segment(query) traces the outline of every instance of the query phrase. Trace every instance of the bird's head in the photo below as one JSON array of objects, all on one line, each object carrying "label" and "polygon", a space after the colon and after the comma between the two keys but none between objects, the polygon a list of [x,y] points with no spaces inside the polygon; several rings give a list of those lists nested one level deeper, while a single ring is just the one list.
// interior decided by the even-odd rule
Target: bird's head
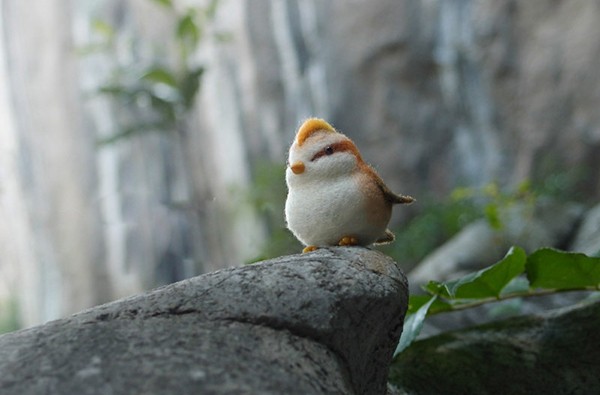
[{"label": "bird's head", "polygon": [[321,119],[312,118],[305,121],[299,129],[289,152],[287,175],[288,182],[292,183],[319,180],[327,180],[337,176],[349,175],[356,170],[358,164],[362,159],[358,150],[353,142],[346,136],[338,132],[328,123]]}]

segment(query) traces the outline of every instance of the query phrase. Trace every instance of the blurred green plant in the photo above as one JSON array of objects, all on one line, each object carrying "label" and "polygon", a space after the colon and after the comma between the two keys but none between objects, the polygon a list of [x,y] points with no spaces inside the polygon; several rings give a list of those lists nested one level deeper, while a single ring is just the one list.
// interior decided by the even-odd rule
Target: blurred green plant
[{"label": "blurred green plant", "polygon": [[407,223],[403,228],[396,230],[396,241],[392,245],[381,247],[385,252],[409,267],[416,264],[434,249],[449,239],[470,223],[478,219],[485,219],[494,230],[501,230],[505,225],[502,219],[504,213],[512,207],[519,205],[525,208],[524,212],[529,215],[533,214],[538,193],[534,191],[529,181],[525,181],[511,189],[502,189],[497,182],[491,182],[481,187],[458,187],[453,190],[449,199],[441,202],[433,199],[418,199],[420,212]]},{"label": "blurred green plant", "polygon": [[419,213],[408,221],[406,225],[394,230],[396,237],[395,242],[381,247],[382,251],[391,256],[398,262],[402,262],[404,268],[414,266],[435,248],[450,238],[468,224],[481,217],[480,210],[474,202],[467,200],[455,200],[439,201],[429,198],[417,198]]},{"label": "blurred green plant", "polygon": [[[116,134],[99,140],[100,145],[109,144],[142,133],[157,132],[176,133],[185,130],[184,122],[192,107],[200,87],[201,78],[205,71],[205,67],[194,60],[193,55],[197,50],[199,45],[205,37],[206,26],[213,20],[220,0],[211,0],[204,8],[192,7],[181,9],[171,0],[149,0],[161,6],[172,15],[175,21],[175,27],[172,33],[172,43],[177,48],[178,58],[167,62],[163,53],[165,49],[156,50],[148,57],[137,59],[115,67],[108,80],[99,87],[98,93],[108,96],[130,113],[127,123]],[[94,20],[91,26],[101,40],[81,49],[83,55],[101,52],[113,55],[117,54],[117,32],[113,26],[101,20]],[[218,32],[211,37],[219,41],[227,41],[231,36]]]},{"label": "blurred green plant", "polygon": [[493,265],[455,280],[445,282],[431,281],[421,288],[427,293],[423,295],[411,295],[403,332],[395,353],[397,355],[407,348],[417,337],[427,316],[466,309],[489,303],[517,298],[530,297],[574,291],[600,291],[600,258],[590,257],[580,253],[567,252],[549,248],[541,248],[528,256],[521,247],[512,247],[503,259]]},{"label": "blurred green plant", "polygon": [[451,194],[452,201],[468,201],[472,202],[479,208],[481,216],[486,219],[490,226],[494,229],[501,230],[505,225],[501,215],[506,210],[518,204],[526,207],[529,214],[533,214],[533,209],[538,195],[532,190],[530,182],[527,180],[522,182],[512,189],[507,191],[503,191],[497,182],[491,182],[480,188],[470,187],[460,187],[455,189]]},{"label": "blurred green plant", "polygon": [[19,313],[17,300],[14,298],[8,298],[0,301],[0,334],[10,332],[17,330],[21,328],[21,324],[19,321]]},{"label": "blurred green plant", "polygon": [[260,161],[253,166],[253,186],[242,192],[246,203],[264,218],[268,233],[270,237],[262,247],[259,255],[247,263],[253,263],[258,261],[275,257],[299,252],[302,248],[300,244],[285,226],[284,211],[287,188],[285,182],[285,164]]}]

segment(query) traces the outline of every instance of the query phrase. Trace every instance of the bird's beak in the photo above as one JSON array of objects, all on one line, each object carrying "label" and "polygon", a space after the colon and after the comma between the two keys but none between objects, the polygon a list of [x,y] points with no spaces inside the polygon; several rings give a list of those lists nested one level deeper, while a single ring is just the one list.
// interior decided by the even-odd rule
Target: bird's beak
[{"label": "bird's beak", "polygon": [[299,161],[297,161],[290,165],[290,168],[294,174],[302,174],[305,170],[305,166],[303,162]]}]

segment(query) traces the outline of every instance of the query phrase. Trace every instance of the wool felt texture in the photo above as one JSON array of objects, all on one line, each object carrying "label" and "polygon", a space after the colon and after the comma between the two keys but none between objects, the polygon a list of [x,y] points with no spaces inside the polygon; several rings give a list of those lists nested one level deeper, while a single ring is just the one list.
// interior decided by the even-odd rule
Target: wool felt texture
[{"label": "wool felt texture", "polygon": [[288,196],[285,210],[287,226],[304,245],[324,246],[336,245],[345,237],[354,237],[359,245],[369,245],[381,239],[390,239],[385,230],[391,214],[391,204],[378,184],[380,179],[372,168],[365,164],[353,142],[343,134],[335,132],[328,124],[324,125],[319,120],[311,119],[302,126],[291,148],[288,161],[290,165],[286,172],[286,181],[288,185]]}]

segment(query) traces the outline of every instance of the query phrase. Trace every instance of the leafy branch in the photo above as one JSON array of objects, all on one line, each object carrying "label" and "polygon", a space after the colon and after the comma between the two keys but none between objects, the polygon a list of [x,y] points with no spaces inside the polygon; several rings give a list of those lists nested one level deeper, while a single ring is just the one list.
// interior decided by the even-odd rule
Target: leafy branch
[{"label": "leafy branch", "polygon": [[[200,87],[201,78],[205,71],[205,66],[194,61],[193,57],[205,36],[204,32],[207,24],[214,19],[219,0],[210,0],[204,8],[192,7],[180,8],[171,0],[151,0],[174,16],[175,26],[171,36],[170,45],[177,49],[178,56],[175,62],[169,62],[154,49],[150,59],[143,59],[115,68],[112,77],[98,89],[98,93],[108,96],[130,112],[130,122],[121,128],[120,132],[97,141],[101,145],[110,144],[137,134],[151,132],[180,132],[184,127],[182,123],[191,110]],[[93,29],[102,40],[89,46],[82,51],[83,55],[98,52],[116,53],[116,32],[113,26],[105,22],[96,20],[92,22]],[[216,33],[212,36],[218,41],[225,41],[229,37],[223,33]]]},{"label": "leafy branch", "polygon": [[586,256],[585,254],[562,251],[550,248],[542,248],[528,256],[522,248],[516,246],[511,248],[503,259],[491,266],[448,282],[431,281],[422,287],[427,295],[411,295],[409,299],[409,307],[401,339],[395,352],[395,356],[408,347],[417,337],[427,316],[441,313],[461,310],[485,304],[514,298],[539,296],[563,292],[587,290],[591,291],[600,290],[600,258]]}]

